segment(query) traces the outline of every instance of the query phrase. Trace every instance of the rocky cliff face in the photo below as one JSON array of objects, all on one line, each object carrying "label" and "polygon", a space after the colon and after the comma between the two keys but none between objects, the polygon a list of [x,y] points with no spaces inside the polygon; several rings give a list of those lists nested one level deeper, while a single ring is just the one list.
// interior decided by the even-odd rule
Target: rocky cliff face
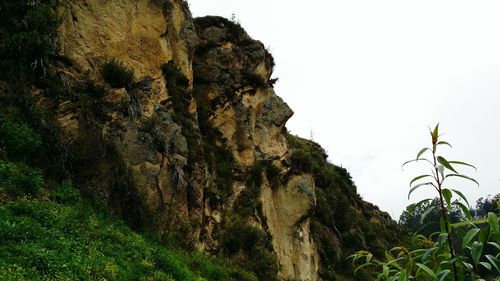
[{"label": "rocky cliff face", "polygon": [[[135,1],[69,0],[57,7],[64,20],[58,31],[59,53],[52,59],[47,76],[51,86],[32,88],[32,95],[38,106],[51,112],[58,129],[57,138],[62,163],[87,195],[107,203],[109,207],[135,227],[151,229],[164,239],[175,238],[181,240],[184,246],[230,257],[252,270],[263,280],[287,279],[306,280],[337,280],[344,270],[343,257],[354,244],[370,248],[367,233],[373,223],[385,231],[393,223],[385,215],[362,201],[357,194],[348,174],[326,162],[324,153],[316,144],[288,135],[284,124],[294,113],[274,91],[272,84],[273,59],[261,43],[250,38],[239,25],[219,17],[192,18],[186,2],[174,0],[139,0]],[[134,70],[134,80],[121,87],[113,87],[103,78],[102,69],[112,59]],[[351,216],[350,226],[344,222],[343,212]]]},{"label": "rocky cliff face", "polygon": [[273,249],[279,262],[281,276],[307,280],[317,280],[318,262],[319,258],[310,234],[308,216],[315,206],[314,181],[310,175],[301,173],[290,174],[284,179],[288,171],[289,148],[286,138],[285,124],[294,112],[275,94],[270,81],[273,64],[273,59],[260,42],[252,40],[238,25],[222,18],[208,17],[195,19],[195,26],[200,38],[200,44],[196,52],[193,66],[195,81],[195,92],[199,100],[209,109],[208,125],[216,129],[234,156],[234,169],[243,173],[234,179],[230,194],[231,200],[226,201],[223,210],[226,214],[236,211],[232,200],[238,201],[238,195],[248,189],[248,171],[265,162],[276,170],[276,182],[270,184],[269,175],[257,175],[263,178],[258,187],[259,193],[256,199],[261,203],[249,217],[270,235]]}]

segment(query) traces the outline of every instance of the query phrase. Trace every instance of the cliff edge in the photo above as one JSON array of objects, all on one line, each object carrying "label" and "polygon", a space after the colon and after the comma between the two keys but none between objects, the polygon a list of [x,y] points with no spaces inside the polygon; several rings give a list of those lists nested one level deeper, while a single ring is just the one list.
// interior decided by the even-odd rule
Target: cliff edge
[{"label": "cliff edge", "polygon": [[44,62],[45,73],[25,87],[31,103],[43,113],[41,118],[51,124],[50,135],[54,149],[50,167],[61,169],[63,176],[70,175],[84,195],[102,202],[134,228],[152,231],[162,238],[179,240],[184,247],[230,258],[256,274],[262,280],[352,280],[347,255],[362,248],[369,248],[377,253],[396,240],[394,223],[387,214],[360,198],[347,171],[326,161],[327,156],[318,144],[289,134],[284,125],[294,113],[274,91],[272,77],[274,60],[262,43],[251,38],[238,23],[219,17],[192,18],[186,1],[170,0],[105,1],[101,0],[68,0],[55,6],[62,22],[57,30],[57,51]]}]

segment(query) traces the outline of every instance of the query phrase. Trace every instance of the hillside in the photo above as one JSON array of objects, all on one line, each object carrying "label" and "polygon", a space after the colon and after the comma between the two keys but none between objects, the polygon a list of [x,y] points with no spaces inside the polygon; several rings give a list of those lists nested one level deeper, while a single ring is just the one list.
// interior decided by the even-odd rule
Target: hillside
[{"label": "hillside", "polygon": [[[9,129],[0,138],[2,161],[39,170],[37,188],[51,193],[69,179],[88,202],[98,202],[106,210],[56,204],[57,200],[23,187],[21,191],[14,181],[2,181],[2,215],[9,221],[30,222],[44,233],[39,243],[34,236],[15,243],[35,243],[41,252],[49,250],[67,257],[71,261],[85,257],[83,264],[92,263],[93,256],[87,256],[82,248],[70,254],[58,243],[55,248],[44,237],[55,237],[84,248],[83,240],[94,237],[90,247],[100,247],[102,241],[108,241],[101,253],[96,253],[101,265],[110,263],[111,270],[123,275],[108,275],[111,281],[140,275],[145,280],[188,280],[199,276],[213,281],[202,265],[194,265],[187,261],[194,255],[214,266],[213,272],[229,273],[246,271],[227,268],[200,255],[163,250],[160,245],[174,241],[183,251],[204,253],[233,263],[254,274],[258,280],[353,280],[352,267],[345,258],[356,250],[368,249],[382,256],[383,249],[397,242],[397,229],[389,216],[359,196],[348,171],[327,162],[324,150],[316,143],[291,135],[286,129],[286,122],[294,113],[274,91],[272,77],[274,60],[262,43],[251,38],[240,25],[220,17],[192,18],[186,2],[177,0],[99,1],[43,1],[30,5],[11,0],[2,3],[0,54],[1,64],[0,111],[4,128],[12,119],[40,135],[40,144],[22,140],[24,134],[8,134],[17,130]],[[27,274],[44,276],[44,267],[54,270],[63,266],[59,260],[42,259],[40,267],[28,267]],[[70,229],[82,229],[78,234],[64,232],[65,219],[58,217],[60,213],[70,216],[83,215],[82,221],[72,221]],[[0,260],[17,275],[24,265],[2,252]],[[178,277],[161,259],[175,260],[191,277]],[[118,230],[109,240],[107,231],[94,233],[95,224]],[[59,279],[81,272],[81,268],[69,267]],[[31,210],[26,214],[12,212],[18,205]],[[370,273],[366,271],[357,276],[358,280],[370,280]],[[11,232],[4,223],[0,230],[7,235]],[[145,232],[156,238],[152,242],[143,237]],[[29,251],[21,257],[29,260],[33,254]],[[18,151],[31,150],[19,158]],[[112,214],[112,219],[103,215],[107,211]],[[121,218],[128,226],[121,224],[116,218]]]}]

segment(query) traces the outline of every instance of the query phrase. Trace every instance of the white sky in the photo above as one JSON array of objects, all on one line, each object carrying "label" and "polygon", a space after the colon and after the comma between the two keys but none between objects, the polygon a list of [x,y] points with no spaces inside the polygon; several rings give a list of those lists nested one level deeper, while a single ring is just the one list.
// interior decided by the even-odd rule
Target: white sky
[{"label": "white sky", "polygon": [[500,193],[500,55],[500,1],[440,1],[330,0],[293,1],[287,0],[189,0],[193,16],[218,15],[230,18],[233,13],[250,35],[270,48],[277,64],[274,76],[280,78],[274,89],[296,113],[286,126],[294,134],[313,139],[327,149],[331,161],[348,169],[364,199],[376,204],[397,219],[407,205],[434,193],[419,191],[408,201],[407,196],[409,180],[421,173],[416,166],[401,169],[401,163],[415,157],[417,152],[429,142],[428,128],[440,122],[443,136],[455,149],[443,149],[444,155],[448,160],[459,160],[471,163],[478,167],[478,172],[463,170],[481,183],[480,187],[459,180],[454,187],[462,190],[473,206],[478,197]]}]

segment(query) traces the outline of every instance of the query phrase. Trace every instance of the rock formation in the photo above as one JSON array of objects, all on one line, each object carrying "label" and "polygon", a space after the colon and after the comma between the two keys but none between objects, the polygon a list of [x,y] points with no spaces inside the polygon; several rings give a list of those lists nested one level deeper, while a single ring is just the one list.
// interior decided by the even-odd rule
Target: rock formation
[{"label": "rock formation", "polygon": [[[271,55],[261,42],[252,39],[238,24],[217,16],[192,19],[187,2],[176,0],[139,0],[135,1],[67,0],[56,9],[63,19],[58,31],[59,53],[52,60],[47,76],[58,89],[58,95],[49,95],[49,87],[34,87],[32,95],[37,104],[51,112],[59,129],[57,138],[64,156],[62,161],[84,193],[107,204],[113,211],[134,227],[152,230],[160,236],[181,239],[184,246],[227,256],[248,266],[262,279],[333,280],[343,272],[341,258],[346,234],[364,240],[370,225],[378,224],[386,231],[393,222],[382,212],[360,199],[348,175],[344,170],[327,163],[321,148],[315,144],[289,135],[284,124],[294,113],[274,91],[271,79],[274,63]],[[115,89],[103,79],[102,68],[111,61],[118,61],[134,72],[133,82]],[[350,211],[358,223],[337,228],[334,217],[343,211],[335,209],[336,200]],[[300,161],[300,152],[317,156],[305,164]],[[327,192],[347,193],[327,198]],[[325,165],[326,173],[319,172]],[[322,168],[310,168],[317,164]]]}]

